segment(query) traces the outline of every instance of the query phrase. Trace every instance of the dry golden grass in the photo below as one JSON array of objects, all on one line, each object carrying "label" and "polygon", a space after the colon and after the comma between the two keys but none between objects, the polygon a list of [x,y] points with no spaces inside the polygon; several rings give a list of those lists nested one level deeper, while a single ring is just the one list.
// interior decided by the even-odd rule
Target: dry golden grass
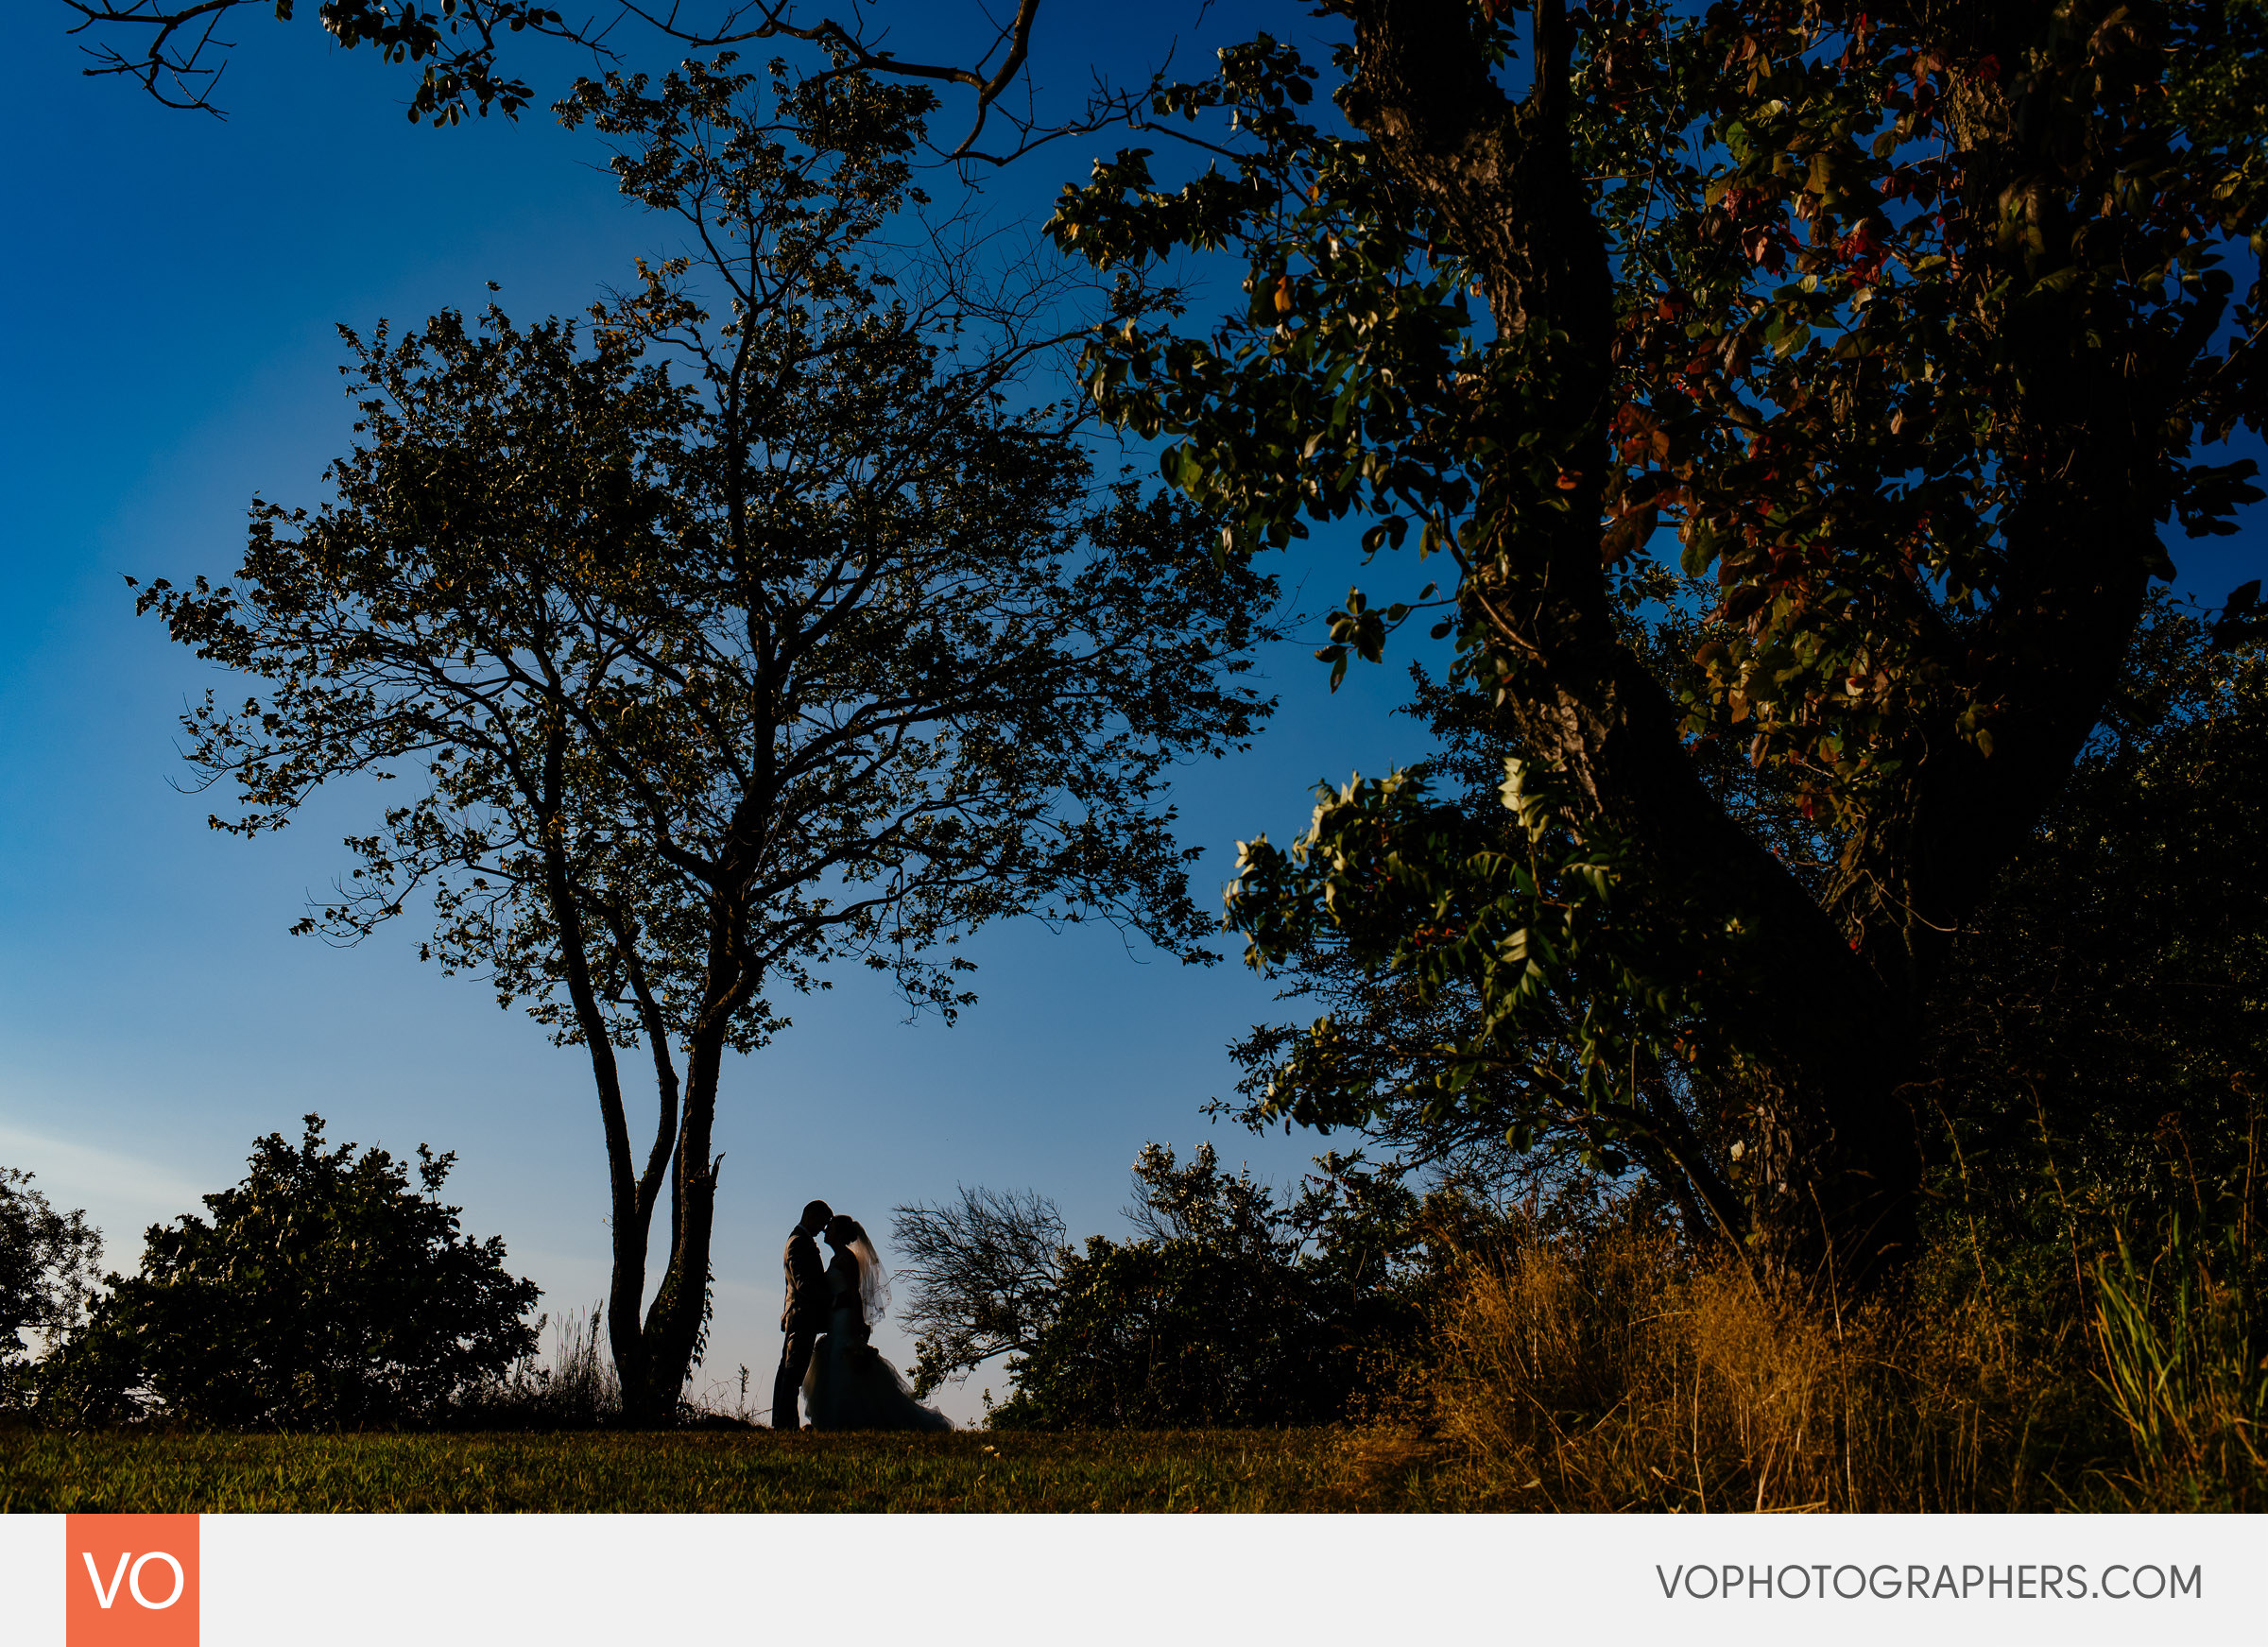
[{"label": "dry golden grass", "polygon": [[1425,1463],[1434,1498],[1469,1504],[1576,1511],[1906,1511],[2259,1506],[2263,1479],[2243,1415],[2191,1415],[2221,1443],[2179,1457],[2143,1451],[2103,1376],[2105,1343],[2077,1324],[2021,1328],[1978,1289],[1916,1289],[1895,1304],[1847,1312],[1830,1294],[1767,1288],[1736,1263],[1695,1266],[1664,1236],[1617,1228],[1577,1240],[1524,1242],[1495,1261],[1469,1266],[1441,1322],[1434,1364],[1416,1376],[1400,1426],[1382,1425],[1352,1446],[1358,1470],[1387,1477]]}]

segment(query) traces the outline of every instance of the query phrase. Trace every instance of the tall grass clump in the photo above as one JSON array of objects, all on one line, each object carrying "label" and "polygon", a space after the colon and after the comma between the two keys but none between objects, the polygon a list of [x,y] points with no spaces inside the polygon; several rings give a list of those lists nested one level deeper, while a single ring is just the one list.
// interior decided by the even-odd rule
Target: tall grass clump
[{"label": "tall grass clump", "polygon": [[556,1422],[566,1427],[594,1426],[618,1416],[623,1405],[618,1375],[611,1360],[602,1347],[602,1306],[594,1302],[587,1314],[568,1311],[555,1330],[550,1365],[542,1370],[544,1404]]},{"label": "tall grass clump", "polygon": [[1702,1261],[1660,1228],[1624,1222],[1589,1231],[1513,1240],[1491,1257],[1470,1261],[1444,1312],[1430,1377],[1436,1435],[1511,1501],[1563,1510],[1922,1511],[2057,1507],[2062,1501],[2041,1471],[2072,1422],[2068,1376],[2059,1370],[2078,1336],[2070,1324],[2046,1332],[2020,1325],[1978,1291],[1945,1287],[1927,1276],[1898,1302],[1847,1309],[1830,1289],[1768,1284],[1735,1259]]},{"label": "tall grass clump", "polygon": [[2130,1508],[2226,1510],[2259,1508],[2267,1476],[2268,1351],[2255,1291],[2248,1224],[2212,1236],[2176,1216],[2169,1220],[2161,1248],[2146,1260],[2139,1259],[2122,1233],[2114,1251],[2093,1264],[2094,1330],[2102,1364],[2095,1377],[2130,1439],[2132,1459],[2108,1478],[2112,1494]]},{"label": "tall grass clump", "polygon": [[553,1328],[549,1356],[541,1362],[532,1356],[514,1365],[502,1377],[469,1392],[448,1407],[428,1415],[425,1427],[457,1430],[582,1430],[608,1426],[619,1421],[622,1406],[619,1380],[602,1341],[603,1308],[595,1302],[587,1313],[571,1310],[552,1323],[547,1316],[536,1325]]}]

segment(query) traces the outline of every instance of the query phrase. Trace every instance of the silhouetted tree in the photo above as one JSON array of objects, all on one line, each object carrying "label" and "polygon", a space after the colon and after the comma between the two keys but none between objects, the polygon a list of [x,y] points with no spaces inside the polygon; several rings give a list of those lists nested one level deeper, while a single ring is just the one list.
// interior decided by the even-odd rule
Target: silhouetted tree
[{"label": "silhouetted tree", "polygon": [[1063,1264],[1069,1255],[1066,1227],[1057,1203],[1034,1192],[995,1192],[980,1186],[961,1188],[955,1202],[894,1208],[893,1244],[902,1258],[897,1278],[908,1288],[902,1325],[916,1340],[918,1356],[911,1370],[916,1395],[926,1395],[944,1381],[960,1381],[975,1367],[1001,1354],[1032,1350],[1057,1307]]},{"label": "silhouetted tree", "polygon": [[[1054,339],[1033,314],[1048,294],[971,288],[969,267],[910,264],[880,237],[895,214],[917,206],[905,158],[932,105],[928,92],[842,72],[760,85],[721,59],[668,77],[584,82],[561,111],[616,141],[624,191],[688,227],[703,259],[644,267],[642,287],[594,310],[592,329],[441,315],[420,335],[351,337],[361,440],[330,472],[338,497],[314,515],[260,502],[235,585],[144,591],[178,643],[268,685],[239,709],[208,701],[187,718],[190,760],[243,801],[223,827],[249,835],[282,825],[315,789],[351,776],[417,774],[419,787],[350,845],[361,866],[301,929],[355,940],[426,896],[438,918],[424,954],[483,976],[590,1056],[606,1136],[613,1258],[608,1328],[629,1415],[668,1416],[704,1343],[717,1161],[711,1142],[724,1061],[785,1026],[775,992],[822,987],[829,962],[859,961],[948,1018],[969,1001],[951,945],[981,922],[1024,912],[1121,922],[1192,962],[1212,960],[1161,795],[1175,762],[1244,745],[1269,705],[1234,679],[1262,634],[1272,586],[1238,562],[1216,566],[1204,526],[1184,505],[1095,481],[1070,406],[1010,407],[1018,370]],[[633,1142],[618,1049],[636,1047],[652,1066],[658,1121],[643,1149]],[[666,1188],[665,1267],[643,1319],[650,1228]]]}]

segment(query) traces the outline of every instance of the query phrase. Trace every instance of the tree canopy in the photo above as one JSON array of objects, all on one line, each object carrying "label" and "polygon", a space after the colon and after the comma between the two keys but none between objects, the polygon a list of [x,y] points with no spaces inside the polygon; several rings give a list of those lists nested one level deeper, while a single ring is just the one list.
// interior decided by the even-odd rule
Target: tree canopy
[{"label": "tree canopy", "polygon": [[[810,46],[833,60],[868,72],[958,86],[972,94],[974,121],[953,153],[973,155],[1004,94],[1022,82],[1040,0],[1022,0],[1005,21],[988,18],[974,32],[966,61],[944,63],[910,60],[883,43],[856,9],[843,20],[800,9],[790,0],[727,0],[707,9],[649,9],[627,0],[576,20],[535,0],[443,0],[421,7],[413,0],[318,0],[313,16],[341,48],[373,47],[388,63],[412,65],[417,77],[407,101],[407,118],[444,128],[492,111],[513,119],[539,95],[508,59],[515,37],[561,41],[604,64],[619,63],[616,39],[632,31],[675,48],[719,49],[764,42]],[[267,9],[271,0],[60,0],[77,18],[69,32],[85,37],[89,77],[124,77],[167,107],[222,115],[217,88],[234,43],[215,34],[232,13]],[[1090,128],[1139,106],[1122,94],[1100,96],[1082,124]],[[1036,120],[1001,109],[998,117],[1015,134],[1010,150],[1034,136]],[[295,0],[273,0],[272,16],[282,24],[295,20]]]}]

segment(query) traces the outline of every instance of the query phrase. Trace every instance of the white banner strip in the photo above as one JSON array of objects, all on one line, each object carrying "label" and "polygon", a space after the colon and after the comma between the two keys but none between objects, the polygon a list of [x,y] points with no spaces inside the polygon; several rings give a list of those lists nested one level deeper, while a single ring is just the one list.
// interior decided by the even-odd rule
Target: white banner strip
[{"label": "white banner strip", "polygon": [[[1259,1642],[1379,1643],[1452,1629],[1486,1640],[1648,1641],[1981,1647],[2268,1640],[2268,1523],[2246,1517],[1995,1517],[1687,1518],[1542,1517],[561,1517],[210,1516],[201,1519],[201,1639],[206,1647],[437,1647],[655,1641],[714,1629],[735,1639],[965,1647],[1068,1639],[1106,1647]],[[64,1517],[0,1518],[0,1578],[11,1647],[63,1647],[68,1568]]]}]

